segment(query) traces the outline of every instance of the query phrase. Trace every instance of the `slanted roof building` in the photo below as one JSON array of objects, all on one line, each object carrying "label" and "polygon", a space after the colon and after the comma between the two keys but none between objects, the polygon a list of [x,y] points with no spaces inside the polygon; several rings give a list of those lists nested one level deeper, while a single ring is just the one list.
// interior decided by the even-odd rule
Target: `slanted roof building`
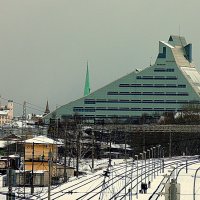
[{"label": "slanted roof building", "polygon": [[187,44],[185,38],[180,36],[171,35],[168,42],[160,41],[159,44],[159,50],[157,58],[154,64],[140,71],[139,70],[135,70],[131,73],[122,77],[115,81],[79,99],[64,105],[58,108],[44,117],[44,118],[47,123],[50,118],[57,118],[68,117],[77,114],[86,118],[97,119],[117,117],[122,118],[139,117],[143,114],[153,115],[156,113],[161,115],[165,112],[174,112],[181,111],[184,105],[187,105],[191,103],[200,103],[200,75],[192,61],[192,44]]}]

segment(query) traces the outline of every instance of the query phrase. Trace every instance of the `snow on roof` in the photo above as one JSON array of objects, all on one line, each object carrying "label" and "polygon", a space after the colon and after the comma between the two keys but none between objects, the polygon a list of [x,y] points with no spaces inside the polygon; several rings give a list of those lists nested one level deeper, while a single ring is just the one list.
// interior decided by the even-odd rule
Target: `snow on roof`
[{"label": "snow on roof", "polygon": [[[113,144],[112,142],[111,146],[112,148],[125,149],[125,144]],[[130,147],[130,145],[126,144],[126,148],[130,150],[131,150]]]},{"label": "snow on roof", "polygon": [[0,110],[0,115],[7,115],[9,111],[7,110]]},{"label": "snow on roof", "polygon": [[6,146],[7,142],[8,141],[0,141],[0,148],[4,148]]},{"label": "snow on roof", "polygon": [[31,139],[25,140],[25,143],[29,143],[44,144],[59,144],[60,145],[64,143],[58,142],[52,139],[45,136],[41,136],[43,135],[39,136],[38,136]]},{"label": "snow on roof", "polygon": [[159,41],[161,42],[167,46],[171,48],[175,48],[173,46],[168,43],[164,41]]},{"label": "snow on roof", "polygon": [[0,148],[3,148],[10,144],[16,143],[16,141],[12,141],[0,140]]}]

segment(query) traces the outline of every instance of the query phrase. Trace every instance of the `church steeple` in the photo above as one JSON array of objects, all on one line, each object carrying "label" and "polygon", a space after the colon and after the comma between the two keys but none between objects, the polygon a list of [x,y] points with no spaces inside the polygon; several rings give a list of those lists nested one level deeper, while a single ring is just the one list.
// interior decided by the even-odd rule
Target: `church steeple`
[{"label": "church steeple", "polygon": [[46,108],[44,114],[45,115],[49,114],[50,112],[49,108],[48,99],[47,101]]},{"label": "church steeple", "polygon": [[85,96],[89,95],[90,93],[90,84],[89,75],[88,62],[87,63],[87,68],[85,82],[84,95]]}]

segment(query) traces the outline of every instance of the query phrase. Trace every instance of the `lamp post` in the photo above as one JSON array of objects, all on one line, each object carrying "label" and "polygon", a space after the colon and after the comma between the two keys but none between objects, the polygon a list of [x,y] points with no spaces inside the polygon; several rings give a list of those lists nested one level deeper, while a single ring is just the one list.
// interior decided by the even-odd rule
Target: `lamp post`
[{"label": "lamp post", "polygon": [[165,154],[164,147],[162,149],[162,173],[164,173],[164,158]]},{"label": "lamp post", "polygon": [[[157,151],[157,169],[158,167],[157,172],[157,177],[159,172],[160,158],[160,146],[162,145],[157,145],[158,150]],[[160,167],[161,167],[161,166],[160,165]]]},{"label": "lamp post", "polygon": [[146,151],[143,152],[144,157],[145,167],[145,184],[146,182]]},{"label": "lamp post", "polygon": [[[155,168],[155,159],[156,147],[153,147],[153,151],[154,157],[153,156],[154,162],[154,167],[153,165],[154,169],[154,178],[156,178],[156,174],[155,171],[156,173]],[[155,153],[154,151],[155,149]]]},{"label": "lamp post", "polygon": [[148,183],[149,181],[150,166],[150,150],[148,148],[147,150],[149,157],[148,161],[149,159],[148,164]]},{"label": "lamp post", "polygon": [[151,177],[151,181],[153,181],[153,148],[149,149],[152,151],[152,163],[151,170],[152,168]]},{"label": "lamp post", "polygon": [[143,167],[143,153],[140,153],[142,161],[141,159],[141,182],[142,184],[142,179]]},{"label": "lamp post", "polygon": [[138,155],[135,155],[135,156],[137,160],[137,166],[136,164],[137,170],[137,179],[136,192],[136,197],[138,200]]}]

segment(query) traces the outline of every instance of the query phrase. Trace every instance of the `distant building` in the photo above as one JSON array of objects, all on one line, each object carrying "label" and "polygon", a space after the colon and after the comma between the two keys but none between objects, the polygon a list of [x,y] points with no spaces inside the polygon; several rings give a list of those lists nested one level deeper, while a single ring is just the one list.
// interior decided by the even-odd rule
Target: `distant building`
[{"label": "distant building", "polygon": [[43,115],[44,116],[50,113],[49,104],[48,103],[48,99],[47,101],[46,108]]},{"label": "distant building", "polygon": [[0,105],[0,125],[5,125],[3,124],[10,123],[12,121],[13,117],[13,111],[14,105],[13,107],[13,102],[12,100],[8,100],[8,101],[7,105],[3,106],[4,105]]},{"label": "distant building", "polygon": [[[74,116],[72,115],[77,115],[86,119],[116,119],[127,120],[138,119],[145,114],[146,115],[154,117],[154,116],[158,117],[167,112],[178,112],[183,110],[183,107],[192,104],[200,104],[200,75],[192,61],[192,44],[187,43],[184,37],[180,36],[170,35],[168,42],[162,41],[159,42],[159,50],[155,64],[149,66],[142,70],[135,69],[134,71],[91,93],[87,92],[83,97],[72,102],[66,104],[58,108],[44,117],[44,120],[48,123],[50,118],[66,118]],[[89,81],[87,85],[89,89]]]}]

